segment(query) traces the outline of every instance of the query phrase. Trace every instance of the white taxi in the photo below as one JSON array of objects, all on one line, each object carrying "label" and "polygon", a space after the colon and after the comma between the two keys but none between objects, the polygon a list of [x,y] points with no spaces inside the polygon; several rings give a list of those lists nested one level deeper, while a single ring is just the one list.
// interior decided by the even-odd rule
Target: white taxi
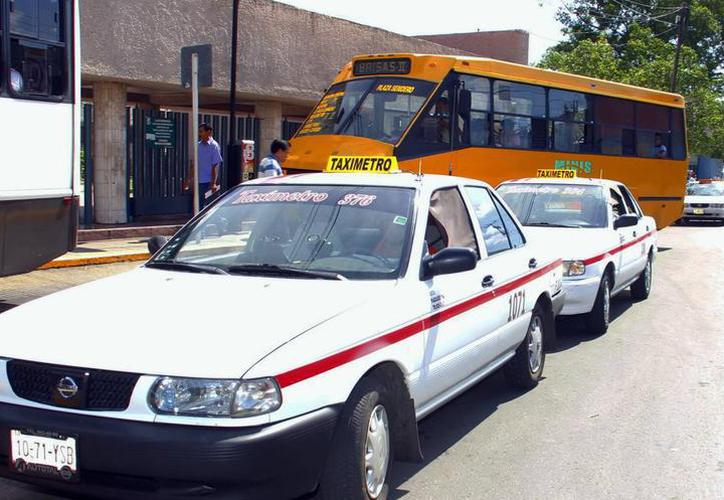
[{"label": "white taxi", "polygon": [[561,260],[529,240],[513,216],[489,186],[478,181],[445,176],[346,174],[319,173],[251,181],[233,189],[184,227],[139,269],[41,298],[0,315],[0,475],[78,494],[131,497],[290,498],[313,492],[325,499],[384,499],[392,460],[420,460],[417,421],[501,366],[514,386],[529,388],[538,384],[545,362],[544,344],[553,332],[555,314],[563,305]]},{"label": "white taxi", "polygon": [[529,178],[502,183],[497,190],[516,214],[530,235],[558,249],[564,261],[564,288],[567,300],[560,315],[585,315],[587,327],[592,334],[604,334],[610,325],[610,298],[630,286],[632,298],[639,300],[646,299],[651,291],[653,263],[657,251],[655,219],[644,215],[635,198],[625,185],[609,180],[583,178],[561,179]]}]

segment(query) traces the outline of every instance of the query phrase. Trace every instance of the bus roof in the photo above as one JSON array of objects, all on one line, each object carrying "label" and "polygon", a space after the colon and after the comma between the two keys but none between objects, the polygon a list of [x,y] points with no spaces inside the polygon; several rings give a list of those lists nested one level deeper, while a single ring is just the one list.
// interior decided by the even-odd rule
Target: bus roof
[{"label": "bus roof", "polygon": [[684,98],[679,94],[666,92],[567,73],[528,66],[489,58],[448,55],[439,55],[405,53],[369,54],[356,56],[339,71],[333,83],[358,78],[388,75],[374,75],[354,76],[353,71],[354,62],[359,60],[376,59],[410,58],[412,62],[411,69],[408,74],[398,76],[417,78],[433,81],[441,81],[450,70],[466,73],[575,91],[627,99],[679,108],[683,108],[685,104]]}]

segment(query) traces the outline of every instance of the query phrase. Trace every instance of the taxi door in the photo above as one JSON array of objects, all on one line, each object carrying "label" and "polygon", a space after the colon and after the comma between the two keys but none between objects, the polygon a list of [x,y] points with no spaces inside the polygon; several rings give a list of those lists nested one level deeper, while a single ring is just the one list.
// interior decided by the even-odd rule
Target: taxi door
[{"label": "taxi door", "polygon": [[[494,273],[487,260],[479,259],[475,269],[447,275],[439,275],[423,281],[429,295],[431,316],[431,326],[425,333],[425,343],[417,397],[421,404],[430,403],[479,370],[498,354],[489,336],[499,325],[499,316],[492,301],[481,301],[481,295],[493,287],[484,283],[484,277]],[[449,247],[467,247],[481,255],[470,215],[458,186],[435,190],[432,194],[425,229],[425,254],[433,254]],[[442,316],[436,317],[438,311]]]},{"label": "taxi door", "polygon": [[539,262],[536,252],[532,245],[527,245],[523,235],[515,220],[494,192],[482,186],[466,186],[464,189],[478,226],[480,238],[487,254],[481,266],[484,270],[483,283],[496,290],[495,306],[493,312],[496,331],[494,335],[495,351],[501,353],[514,349],[526,335],[531,311],[537,298],[532,294],[526,294],[527,284],[511,289],[502,286],[530,273],[546,262]]},{"label": "taxi door", "polygon": [[[640,270],[638,266],[641,254],[639,246],[635,245],[628,245],[638,236],[638,226],[631,226],[616,229],[618,237],[619,250],[614,259],[617,271],[615,280],[614,289],[618,289],[624,284],[631,280]],[[618,216],[630,213],[626,205],[622,194],[618,187],[613,186],[609,188],[609,195],[614,221]]]},{"label": "taxi door", "polygon": [[[638,223],[633,233],[634,238],[641,238],[651,232],[654,228],[652,223],[646,219],[640,207],[632,194],[624,184],[619,184],[618,186],[622,194],[625,203],[629,212],[637,214],[638,218]],[[635,269],[634,276],[638,276],[639,273],[643,271],[647,261],[648,255],[646,251],[649,238],[646,238],[635,245],[637,253],[637,262]]]}]

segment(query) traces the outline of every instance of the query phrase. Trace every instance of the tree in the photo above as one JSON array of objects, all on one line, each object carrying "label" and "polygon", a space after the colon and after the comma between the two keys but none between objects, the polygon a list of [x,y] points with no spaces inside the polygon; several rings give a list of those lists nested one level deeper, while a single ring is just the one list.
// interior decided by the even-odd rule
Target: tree
[{"label": "tree", "polygon": [[[566,0],[558,11],[557,18],[564,26],[563,31],[567,39],[556,47],[556,50],[569,51],[583,40],[598,40],[602,35],[619,55],[625,52],[632,35],[631,27],[636,26],[649,29],[656,38],[664,42],[673,43],[677,36],[676,18],[681,12],[683,0]],[[724,68],[724,0],[691,0],[688,21],[688,28],[684,43],[695,51],[698,59],[706,68],[710,76],[714,76]]]},{"label": "tree", "polygon": [[[615,21],[613,15],[600,18],[602,31],[593,36],[593,32],[583,35],[582,27],[588,22],[599,23],[587,10],[585,16],[576,18],[576,33],[569,32],[568,39],[549,50],[539,63],[540,67],[568,72],[665,91],[668,89],[675,51],[674,43],[652,30],[650,26],[633,21],[626,23]],[[711,71],[709,58],[717,51],[700,50],[687,44],[682,47],[677,90],[685,97],[687,104],[687,119],[689,148],[691,153],[724,158],[724,77],[719,70]],[[595,12],[614,2],[577,1],[577,4],[602,4]],[[564,12],[570,14],[572,7],[568,6]],[[620,0],[631,3],[635,0]]]}]

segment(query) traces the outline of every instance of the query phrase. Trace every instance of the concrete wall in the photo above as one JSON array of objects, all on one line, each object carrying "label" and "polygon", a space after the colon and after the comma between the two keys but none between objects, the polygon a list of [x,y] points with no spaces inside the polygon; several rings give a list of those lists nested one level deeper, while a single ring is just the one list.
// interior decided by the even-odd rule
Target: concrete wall
[{"label": "concrete wall", "polygon": [[[401,52],[436,53],[464,53],[434,43],[307,11],[268,0],[240,0],[239,93],[251,99],[270,99],[309,104],[315,101],[344,63],[353,55],[360,53]],[[179,55],[181,46],[205,43],[214,44],[214,89],[219,93],[227,91],[229,83],[231,4],[230,0],[81,0],[82,70],[84,81],[113,80],[162,89],[180,85]]]},{"label": "concrete wall", "polygon": [[479,56],[492,58],[527,65],[529,56],[529,33],[521,30],[476,32],[435,35],[420,35],[419,38],[473,53]]}]

